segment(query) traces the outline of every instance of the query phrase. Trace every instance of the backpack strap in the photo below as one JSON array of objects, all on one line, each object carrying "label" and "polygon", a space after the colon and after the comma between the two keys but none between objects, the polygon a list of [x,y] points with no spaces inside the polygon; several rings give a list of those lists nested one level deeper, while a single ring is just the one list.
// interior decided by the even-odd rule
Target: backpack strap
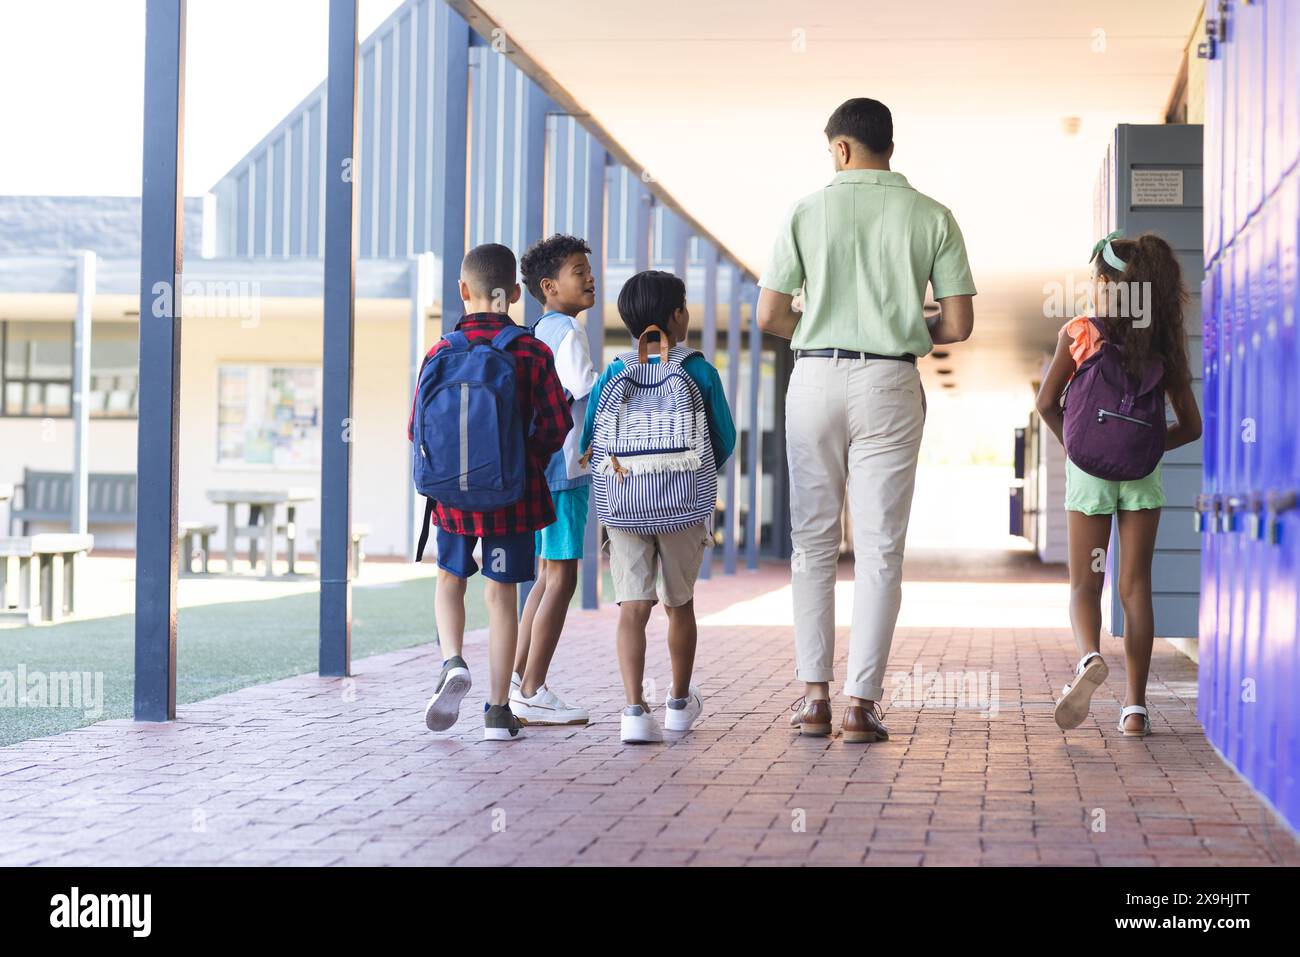
[{"label": "backpack strap", "polygon": [[506,351],[511,343],[524,336],[533,334],[527,327],[509,323],[493,337],[491,344],[494,349]]},{"label": "backpack strap", "polygon": [[686,360],[695,355],[702,355],[701,351],[682,346],[674,346],[669,354],[669,363],[679,366],[683,366]]},{"label": "backpack strap", "polygon": [[426,503],[424,517],[421,526],[421,533],[418,541],[415,559],[417,563],[422,561],[423,556],[430,532],[431,519],[434,503],[432,499],[426,497]]},{"label": "backpack strap", "polygon": [[671,348],[669,336],[665,330],[655,325],[650,325],[645,328],[637,340],[637,351],[638,361],[644,363],[649,361],[650,335],[657,335],[659,340],[658,345],[662,361],[667,362]]},{"label": "backpack strap", "polygon": [[460,352],[466,351],[469,347],[469,339],[465,333],[458,331],[453,331],[443,337],[453,351]]}]

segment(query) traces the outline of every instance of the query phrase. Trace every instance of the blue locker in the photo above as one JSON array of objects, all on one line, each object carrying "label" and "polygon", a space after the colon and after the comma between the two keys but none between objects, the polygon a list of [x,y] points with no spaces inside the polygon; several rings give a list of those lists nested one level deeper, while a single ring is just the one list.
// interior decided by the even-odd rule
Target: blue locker
[{"label": "blue locker", "polygon": [[1266,588],[1265,550],[1257,532],[1258,503],[1263,492],[1262,477],[1266,455],[1276,423],[1263,403],[1263,382],[1266,365],[1264,343],[1267,315],[1264,302],[1266,249],[1266,235],[1261,217],[1253,218],[1239,241],[1245,243],[1248,305],[1243,337],[1246,361],[1238,371],[1243,381],[1243,417],[1254,423],[1254,437],[1244,430],[1241,444],[1243,469],[1238,481],[1245,507],[1237,530],[1241,545],[1242,640],[1240,766],[1253,780],[1262,781],[1266,773],[1265,748],[1261,747],[1262,723],[1258,719],[1267,696],[1263,671],[1264,653],[1263,619]]},{"label": "blue locker", "polygon": [[[1204,253],[1207,267],[1218,259],[1222,246],[1222,205],[1224,125],[1222,115],[1222,83],[1223,61],[1221,54],[1205,61],[1204,179],[1203,204]],[[1203,304],[1203,314],[1209,322],[1212,313],[1205,309]]]},{"label": "blue locker", "polygon": [[1285,23],[1284,35],[1281,90],[1280,95],[1282,119],[1281,130],[1282,144],[1281,148],[1283,172],[1293,168],[1300,159],[1300,4],[1290,2],[1277,5],[1283,7]]},{"label": "blue locker", "polygon": [[[1202,495],[1199,503],[1202,550],[1201,581],[1201,601],[1199,613],[1199,654],[1202,661],[1212,660],[1219,645],[1217,634],[1218,593],[1217,580],[1219,535],[1217,531],[1215,510],[1212,504],[1218,500],[1218,425],[1219,353],[1220,263],[1217,259],[1208,266],[1202,289],[1203,374],[1204,378],[1202,411],[1204,427]],[[1217,713],[1214,681],[1220,672],[1215,668],[1203,667],[1198,669],[1198,718],[1207,729],[1216,726]]]},{"label": "blue locker", "polygon": [[1265,57],[1266,53],[1263,32],[1264,16],[1261,4],[1238,4],[1233,6],[1229,21],[1237,76],[1237,99],[1236,112],[1239,134],[1236,141],[1236,168],[1237,176],[1236,221],[1239,230],[1258,208],[1262,199],[1264,137],[1259,134],[1264,125],[1263,93]]},{"label": "blue locker", "polygon": [[1265,105],[1264,174],[1263,192],[1266,197],[1276,190],[1286,166],[1284,155],[1284,102],[1294,98],[1286,96],[1284,67],[1287,37],[1286,30],[1287,4],[1278,0],[1270,0],[1264,8],[1265,54],[1263,94]]},{"label": "blue locker", "polygon": [[1237,767],[1242,766],[1244,721],[1248,719],[1242,700],[1242,681],[1245,676],[1247,615],[1247,568],[1248,554],[1243,533],[1243,503],[1248,490],[1246,443],[1243,439],[1250,414],[1247,399],[1247,353],[1250,324],[1250,256],[1244,232],[1239,232],[1233,244],[1234,290],[1230,347],[1231,369],[1229,407],[1229,500],[1232,507],[1228,551],[1229,629],[1233,637],[1226,676],[1227,680],[1228,705],[1225,716],[1229,726],[1225,752]]},{"label": "blue locker", "polygon": [[[1274,725],[1278,758],[1276,804],[1293,824],[1300,821],[1300,750],[1295,741],[1296,729],[1300,727],[1300,696],[1293,691],[1300,678],[1300,587],[1300,511],[1292,510],[1280,515],[1279,542],[1275,547],[1273,584],[1270,598],[1272,635],[1278,649],[1278,683],[1287,693],[1278,695]],[[1279,419],[1281,423],[1277,473],[1278,491],[1295,490],[1300,484],[1300,414],[1295,397],[1295,384],[1300,373],[1300,338],[1296,329],[1296,318],[1300,311],[1300,166],[1289,171],[1274,202],[1279,205],[1279,306],[1281,313],[1277,348],[1282,363],[1279,373]],[[1291,23],[1300,27],[1300,12],[1293,3]],[[1291,61],[1300,61],[1293,51]],[[1300,40],[1300,28],[1293,34]]]},{"label": "blue locker", "polygon": [[[1282,216],[1281,204],[1271,199],[1261,209],[1260,225],[1263,244],[1260,279],[1263,319],[1260,378],[1260,406],[1272,425],[1262,440],[1258,481],[1261,497],[1266,503],[1268,492],[1287,484],[1281,433],[1285,359],[1281,349],[1282,302],[1280,277],[1281,261],[1280,227]],[[1280,633],[1285,627],[1279,613],[1294,612],[1282,605],[1277,561],[1279,549],[1271,542],[1265,514],[1257,543],[1260,566],[1259,575],[1262,608],[1259,718],[1261,726],[1255,765],[1259,777],[1252,777],[1266,793],[1277,793],[1280,755],[1278,705],[1291,697],[1286,679],[1289,668],[1289,643],[1285,643]]]},{"label": "blue locker", "polygon": [[1222,176],[1221,180],[1222,234],[1222,245],[1226,247],[1236,235],[1239,229],[1239,222],[1237,214],[1237,142],[1240,135],[1246,135],[1239,128],[1237,108],[1238,69],[1237,65],[1238,53],[1234,39],[1234,32],[1229,19],[1228,41],[1218,45],[1218,57],[1221,62],[1220,114],[1222,121]]},{"label": "blue locker", "polygon": [[[1300,696],[1293,691],[1300,677],[1300,509],[1277,504],[1300,488],[1300,340],[1295,325],[1300,303],[1300,24],[1300,1],[1228,5],[1229,38],[1207,70],[1207,127],[1221,132],[1222,152],[1211,145],[1211,153],[1220,160],[1223,203],[1217,226],[1207,226],[1207,255],[1215,260],[1205,306],[1207,447],[1203,488],[1234,505],[1234,519],[1220,523],[1217,534],[1203,536],[1203,589],[1208,607],[1201,607],[1201,718],[1215,746],[1295,825],[1300,827]],[[1253,680],[1254,701],[1242,701],[1243,679]],[[1254,442],[1245,441],[1244,420],[1254,420]]]},{"label": "blue locker", "polygon": [[1219,526],[1219,550],[1217,568],[1219,605],[1217,614],[1219,645],[1215,663],[1217,678],[1215,691],[1220,750],[1229,750],[1228,736],[1233,725],[1231,713],[1234,673],[1231,665],[1234,651],[1233,634],[1233,570],[1235,566],[1233,522],[1230,500],[1237,490],[1235,443],[1237,433],[1234,388],[1237,364],[1234,357],[1237,291],[1241,283],[1236,270],[1237,248],[1229,244],[1223,251],[1223,295],[1219,335],[1221,371],[1219,395],[1219,430],[1216,440],[1219,446],[1219,477],[1222,490],[1222,519]]}]

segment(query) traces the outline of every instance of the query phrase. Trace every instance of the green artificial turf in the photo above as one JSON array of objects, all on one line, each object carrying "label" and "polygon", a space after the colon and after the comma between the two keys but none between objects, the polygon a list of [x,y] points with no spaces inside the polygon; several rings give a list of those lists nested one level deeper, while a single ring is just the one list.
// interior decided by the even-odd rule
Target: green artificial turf
[{"label": "green artificial turf", "polygon": [[[0,746],[64,731],[103,720],[133,716],[134,616],[115,617],[0,630]],[[281,598],[181,608],[178,620],[177,703],[185,704],[255,685],[318,670],[319,594],[313,592]],[[352,659],[419,645],[434,640],[434,576],[397,583],[353,587]],[[22,707],[4,706],[3,691],[6,672],[13,694],[20,664],[27,673],[77,672],[103,676],[101,713],[88,716],[84,708]],[[467,631],[487,627],[480,574],[469,580],[466,596]],[[606,569],[601,588],[606,601],[612,593],[612,582]],[[570,607],[580,608],[580,586]]]},{"label": "green artificial turf", "polygon": [[[242,688],[317,670],[319,597],[315,592],[272,599],[181,608],[178,619],[177,704],[194,702]],[[0,630],[0,673],[16,674],[20,664],[27,672],[77,672],[103,675],[102,714],[87,718],[84,708],[0,707],[0,746],[35,737],[53,734],[100,720],[131,717],[133,704],[134,639],[132,615]],[[399,583],[353,587],[352,655],[354,659],[431,642],[435,636],[433,608],[435,580],[432,576]],[[467,630],[486,627],[486,614],[481,597],[481,576],[472,578],[467,593]]]}]

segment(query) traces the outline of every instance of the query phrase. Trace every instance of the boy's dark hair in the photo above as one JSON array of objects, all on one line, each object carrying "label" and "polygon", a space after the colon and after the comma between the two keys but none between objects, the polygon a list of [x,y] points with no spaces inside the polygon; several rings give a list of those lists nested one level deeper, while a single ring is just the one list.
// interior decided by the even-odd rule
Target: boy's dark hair
[{"label": "boy's dark hair", "polygon": [[540,285],[543,279],[555,279],[566,258],[576,253],[590,255],[591,249],[584,240],[567,234],[555,234],[534,244],[526,250],[520,260],[520,271],[525,285],[532,296],[545,306],[545,298]]},{"label": "boy's dark hair", "polygon": [[875,154],[886,153],[893,141],[892,113],[882,102],[868,98],[853,98],[842,103],[832,114],[824,131],[829,141],[840,135],[853,139]]},{"label": "boy's dark hair", "polygon": [[491,296],[497,290],[509,291],[516,283],[516,262],[514,254],[507,246],[495,243],[486,243],[472,248],[464,257],[461,268],[461,277],[475,294],[482,296]]},{"label": "boy's dark hair", "polygon": [[686,301],[686,289],[683,280],[674,274],[658,270],[648,270],[634,274],[623,286],[618,297],[618,310],[622,320],[634,338],[639,338],[650,325],[666,329],[667,320],[677,308],[685,307]]}]

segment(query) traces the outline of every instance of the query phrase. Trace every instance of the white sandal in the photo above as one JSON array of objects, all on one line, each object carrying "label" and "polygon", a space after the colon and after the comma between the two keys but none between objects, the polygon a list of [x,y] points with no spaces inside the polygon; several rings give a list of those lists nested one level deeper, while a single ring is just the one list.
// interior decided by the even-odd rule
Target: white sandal
[{"label": "white sandal", "polygon": [[1064,687],[1061,699],[1055,704],[1054,717],[1057,725],[1064,730],[1076,729],[1087,717],[1090,706],[1091,698],[1099,686],[1108,678],[1109,668],[1098,652],[1090,652],[1082,657],[1076,666],[1075,679]]},{"label": "white sandal", "polygon": [[[1132,705],[1123,707],[1120,713],[1118,728],[1124,736],[1145,736],[1151,734],[1151,723],[1148,710],[1144,706]],[[1126,718],[1134,714],[1140,714],[1143,719],[1143,725],[1140,731],[1128,730],[1125,725]]]}]

